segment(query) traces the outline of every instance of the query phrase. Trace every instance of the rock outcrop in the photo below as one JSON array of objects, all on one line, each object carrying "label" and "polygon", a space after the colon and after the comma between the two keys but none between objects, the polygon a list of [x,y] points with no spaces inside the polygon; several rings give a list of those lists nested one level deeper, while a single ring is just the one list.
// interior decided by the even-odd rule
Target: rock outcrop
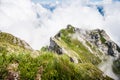
[{"label": "rock outcrop", "polygon": [[62,48],[51,38],[50,39],[50,44],[48,50],[50,51],[54,51],[54,52],[59,54],[63,54]]},{"label": "rock outcrop", "polygon": [[[98,29],[92,30],[85,30],[78,28],[73,27],[70,25],[68,25],[66,29],[61,29],[63,30],[59,31],[57,35],[54,36],[56,37],[51,38],[50,41],[49,50],[55,52],[59,54],[63,54],[63,53],[67,54],[70,58],[70,61],[76,63],[83,62],[81,58],[79,58],[79,54],[76,54],[76,50],[78,51],[77,53],[83,52],[85,52],[81,50],[81,47],[79,47],[80,45],[78,45],[79,43],[74,46],[73,46],[73,42],[71,42],[75,40],[76,41],[78,40],[81,44],[82,45],[84,46],[81,46],[86,48],[84,49],[88,49],[88,53],[92,54],[95,56],[93,57],[98,57],[103,63],[105,59],[108,60],[110,59],[108,58],[104,58],[110,55],[111,56],[114,58],[113,61],[118,60],[120,55],[120,49],[118,45],[112,41],[105,31],[103,30]],[[68,46],[66,47],[71,47],[71,49],[73,49],[73,53],[71,50],[70,52],[69,49],[65,47]],[[113,62],[112,62],[110,66],[112,67],[114,65]],[[93,59],[93,64],[96,63],[96,61],[95,63]],[[77,48],[75,49],[72,48],[75,47]],[[76,42],[74,42],[75,44]],[[62,42],[62,46],[61,44]],[[83,54],[85,53],[81,53]],[[87,58],[87,55],[86,56]]]},{"label": "rock outcrop", "polygon": [[18,67],[19,64],[16,62],[15,63],[9,64],[7,68],[8,74],[9,75],[7,75],[5,80],[20,80],[20,76],[18,75],[21,74],[17,71]]}]

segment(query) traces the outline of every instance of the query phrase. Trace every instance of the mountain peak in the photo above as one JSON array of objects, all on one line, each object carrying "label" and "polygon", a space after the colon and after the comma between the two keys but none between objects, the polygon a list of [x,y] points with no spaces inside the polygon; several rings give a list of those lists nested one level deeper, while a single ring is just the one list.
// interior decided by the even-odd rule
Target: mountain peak
[{"label": "mountain peak", "polygon": [[[59,54],[65,54],[69,56],[70,57],[70,61],[76,63],[85,62],[89,63],[90,62],[94,65],[98,65],[98,64],[106,62],[104,61],[109,61],[109,57],[108,59],[107,56],[110,56],[114,58],[112,61],[114,62],[115,60],[119,60],[120,58],[120,51],[119,51],[120,49],[118,45],[110,39],[109,35],[103,30],[99,29],[89,30],[82,29],[71,26],[73,25],[68,25],[67,28],[60,30],[54,37],[50,39],[50,44],[48,50],[52,51]],[[109,76],[114,78],[115,80],[116,78],[117,77],[107,74],[108,73],[106,70],[106,74]],[[104,72],[104,70],[100,68],[103,72]],[[114,72],[111,73],[115,74]],[[113,64],[109,65],[112,66],[112,65]],[[105,66],[108,67],[110,66]],[[115,64],[114,65],[115,67]]]}]

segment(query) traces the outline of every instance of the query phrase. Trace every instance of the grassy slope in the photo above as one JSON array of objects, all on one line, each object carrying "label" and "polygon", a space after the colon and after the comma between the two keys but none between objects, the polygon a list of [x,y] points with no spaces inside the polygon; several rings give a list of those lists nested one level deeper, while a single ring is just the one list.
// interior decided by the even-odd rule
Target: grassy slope
[{"label": "grassy slope", "polygon": [[[100,80],[98,79],[105,80],[110,80],[112,79],[106,76],[103,76],[103,72],[101,72],[97,67],[93,66],[97,64],[101,61],[98,59],[85,48],[83,48],[82,44],[77,41],[71,40],[69,41],[72,41],[72,44],[70,44],[67,42],[65,42],[69,40],[64,39],[60,42],[62,45],[65,45],[67,49],[69,49],[71,53],[73,51],[76,55],[79,58],[84,62],[76,64],[69,61],[70,58],[66,55],[65,54],[61,55],[58,55],[52,52],[47,51],[45,50],[41,50],[39,53],[40,55],[34,58],[30,55],[33,52],[28,50],[27,50],[22,47],[18,46],[14,44],[9,40],[13,40],[11,35],[8,35],[7,37],[1,38],[0,43],[0,78],[4,79],[8,74],[8,69],[6,68],[10,65],[9,64],[17,63],[19,64],[17,68],[12,70],[16,71],[14,72],[19,72],[20,78],[22,80],[33,80],[35,79],[37,74],[39,73],[41,76],[42,80]],[[80,50],[74,46],[76,46],[78,43]],[[62,44],[61,42],[63,41],[63,43]],[[67,37],[62,37],[65,38]],[[5,35],[7,35],[6,33]],[[5,40],[3,39],[5,38]],[[10,37],[12,38],[9,38]],[[38,72],[39,71],[41,72]]]},{"label": "grassy slope", "polygon": [[[76,39],[72,39],[69,35],[74,34],[74,29],[71,25],[71,28],[61,30],[61,39],[57,41],[61,42],[61,44],[65,43],[63,44],[66,45],[69,49],[74,51],[78,54],[81,61],[81,62],[86,63],[86,62],[89,63],[87,62],[94,64],[92,65],[96,65],[100,63],[102,61],[98,58],[100,57],[95,56],[95,54],[92,54],[82,43],[81,41],[80,43],[80,41]],[[95,50],[91,49],[96,52],[95,49],[93,49]],[[89,43],[88,47],[90,45]]]},{"label": "grassy slope", "polygon": [[20,64],[19,65],[17,69],[14,71],[20,71],[20,79],[23,80],[31,80],[35,79],[36,76],[38,71],[41,66],[43,67],[43,70],[41,76],[42,76],[42,80],[85,80],[89,79],[93,80],[100,79],[104,80],[104,79],[108,80],[112,80],[106,76],[107,77],[104,77],[102,72],[97,68],[91,64],[89,63],[83,63],[75,64],[69,61],[69,57],[65,55],[62,55],[60,56],[56,54],[50,52],[44,51],[46,52],[42,51],[41,50],[41,55],[35,58],[32,58],[29,54],[25,53],[27,54],[22,54],[22,53],[18,55],[15,54],[5,55],[4,54],[0,56],[0,76],[3,78],[8,74],[7,69],[6,69],[9,64],[12,63],[16,62]]}]

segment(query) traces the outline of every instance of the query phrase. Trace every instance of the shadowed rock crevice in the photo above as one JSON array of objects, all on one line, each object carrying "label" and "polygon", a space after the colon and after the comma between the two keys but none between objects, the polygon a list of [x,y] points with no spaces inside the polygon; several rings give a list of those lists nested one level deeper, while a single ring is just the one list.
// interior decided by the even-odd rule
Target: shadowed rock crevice
[{"label": "shadowed rock crevice", "polygon": [[58,54],[63,54],[62,48],[51,38],[50,39],[50,44],[48,50],[51,51],[52,51]]},{"label": "shadowed rock crevice", "polygon": [[115,53],[114,52],[112,42],[109,42],[109,40],[106,44],[108,47],[108,55],[114,56]]}]

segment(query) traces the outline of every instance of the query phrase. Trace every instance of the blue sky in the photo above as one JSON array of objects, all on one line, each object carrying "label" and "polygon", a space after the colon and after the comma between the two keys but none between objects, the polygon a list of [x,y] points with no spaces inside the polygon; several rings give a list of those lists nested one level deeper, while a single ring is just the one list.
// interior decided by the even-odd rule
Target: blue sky
[{"label": "blue sky", "polygon": [[[49,9],[51,11],[52,11],[56,8],[55,4],[54,6],[50,6],[49,3],[55,3],[57,1],[61,2],[65,0],[32,0],[33,2],[37,3],[41,2],[39,3],[46,3],[42,5],[43,7]],[[104,8],[101,6],[97,6],[97,8],[101,15],[104,16]],[[95,2],[101,2],[105,0],[89,0],[89,1],[94,3]],[[120,1],[120,0],[112,0],[113,2]]]},{"label": "blue sky", "polygon": [[100,1],[104,1],[102,0],[91,0],[89,1],[95,2]]},{"label": "blue sky", "polygon": [[61,2],[63,0],[31,0],[34,2],[51,2],[49,3],[59,1]]},{"label": "blue sky", "polygon": [[[31,0],[34,2],[51,2],[49,3],[53,2],[56,2],[57,1],[61,2],[63,0]],[[91,0],[89,1],[94,2],[99,1],[99,2],[104,0]],[[111,0],[114,1],[120,1],[120,0]]]}]

